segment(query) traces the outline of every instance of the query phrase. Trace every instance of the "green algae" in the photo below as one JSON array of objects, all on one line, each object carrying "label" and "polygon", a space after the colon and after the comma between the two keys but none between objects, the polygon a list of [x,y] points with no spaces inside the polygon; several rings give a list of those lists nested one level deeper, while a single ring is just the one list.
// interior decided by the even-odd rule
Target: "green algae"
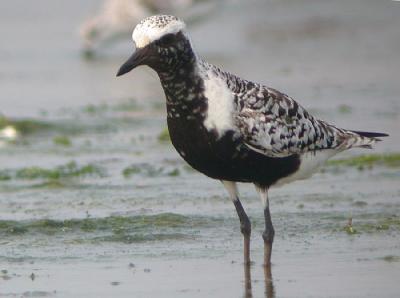
[{"label": "green algae", "polygon": [[0,181],[6,181],[11,180],[12,177],[11,176],[8,172],[9,171],[3,170],[1,170],[0,173]]},{"label": "green algae", "polygon": [[391,255],[387,255],[381,258],[381,259],[385,261],[390,263],[393,262],[400,262],[400,256]]},{"label": "green algae", "polygon": [[373,154],[363,155],[345,159],[337,159],[328,161],[327,164],[329,166],[341,166],[356,167],[361,170],[365,168],[371,168],[374,166],[384,166],[394,168],[400,167],[400,153],[390,153],[386,154]]},{"label": "green algae", "polygon": [[183,167],[184,170],[189,173],[193,173],[197,172],[196,170],[189,165],[188,164],[184,164]]},{"label": "green algae", "polygon": [[177,168],[176,168],[172,170],[167,173],[167,175],[172,177],[177,176],[181,175],[180,174],[180,170]]},{"label": "green algae", "polygon": [[[0,180],[8,180],[15,179],[32,180],[43,179],[45,180],[56,181],[60,179],[67,178],[90,176],[102,177],[105,176],[105,171],[104,169],[92,164],[88,164],[80,166],[74,160],[63,165],[57,166],[54,168],[44,168],[36,166],[28,167],[23,168],[15,170],[2,170],[0,173]],[[58,183],[54,182],[46,186],[58,187],[62,185]]]},{"label": "green algae", "polygon": [[170,142],[170,137],[169,133],[168,128],[164,128],[158,135],[157,138],[160,143],[163,143]]},{"label": "green algae", "polygon": [[0,115],[0,129],[9,126],[14,128],[20,136],[28,136],[33,134],[46,133],[55,135],[52,142],[58,145],[68,145],[71,141],[68,136],[83,134],[89,132],[102,133],[116,130],[118,125],[126,122],[126,119],[109,119],[105,122],[103,118],[100,123],[86,122],[77,122],[75,118],[59,120],[47,121],[39,119],[12,119],[6,118]]},{"label": "green algae", "polygon": [[55,136],[53,139],[53,143],[56,145],[67,147],[71,146],[72,144],[71,139],[64,135],[61,136]]},{"label": "green algae", "polygon": [[81,110],[83,113],[88,114],[92,116],[102,115],[109,112],[128,112],[137,111],[141,109],[142,108],[138,103],[136,100],[131,98],[132,99],[127,99],[119,102],[115,104],[111,105],[107,103],[93,104],[89,104],[83,107]]},{"label": "green algae", "polygon": [[300,203],[302,204],[298,204],[297,207],[299,209],[304,209],[304,204]]},{"label": "green algae", "polygon": [[112,106],[111,109],[114,111],[120,111],[124,112],[129,111],[136,111],[140,109],[141,109],[141,107],[135,99],[131,98],[119,102]]},{"label": "green algae", "polygon": [[349,114],[353,111],[352,110],[351,106],[344,104],[340,104],[342,105],[339,105],[337,109],[339,113],[344,114]]},{"label": "green algae", "polygon": [[208,219],[200,217],[190,217],[178,214],[170,213],[163,213],[154,215],[141,215],[128,217],[120,216],[113,216],[102,218],[91,218],[62,220],[44,219],[24,221],[0,220],[0,237],[24,235],[29,234],[34,235],[38,234],[51,235],[71,233],[73,234],[79,232],[93,234],[92,238],[87,239],[94,242],[103,241],[111,241],[127,243],[149,241],[154,241],[170,239],[181,239],[185,237],[180,231],[183,229],[193,229],[200,226],[206,227],[212,224],[215,219]]},{"label": "green algae", "polygon": [[87,114],[94,115],[101,114],[109,110],[109,106],[106,104],[102,104],[96,105],[92,104],[88,104],[82,108],[82,112],[86,113]]},{"label": "green algae", "polygon": [[348,234],[369,233],[386,232],[391,231],[395,231],[400,232],[400,218],[396,216],[388,216],[388,217],[371,220],[363,221],[364,220],[353,222],[353,225],[347,225],[344,229]]},{"label": "green algae", "polygon": [[12,278],[8,271],[9,270],[3,269],[0,272],[0,279],[5,280],[3,281],[10,280]]},{"label": "green algae", "polygon": [[363,201],[356,201],[351,204],[351,205],[355,207],[362,207],[360,208],[365,207],[369,204],[367,202]]},{"label": "green algae", "polygon": [[133,176],[138,174],[142,174],[148,177],[168,176],[172,177],[181,175],[180,174],[180,170],[177,168],[170,169],[162,167],[157,167],[150,164],[144,163],[140,164],[134,164],[127,167],[122,170],[122,174],[125,178],[129,178]]},{"label": "green algae", "polygon": [[51,128],[53,126],[48,122],[39,120],[29,119],[9,119],[5,117],[1,116],[0,117],[0,129],[6,127],[6,126],[10,126],[14,127],[17,131],[23,135],[34,133],[38,131],[47,130]]},{"label": "green algae", "polygon": [[359,230],[357,230],[351,225],[347,225],[344,229],[347,234],[352,235],[360,233],[357,231]]},{"label": "green algae", "polygon": [[132,234],[134,235],[126,234],[115,234],[107,236],[96,237],[92,239],[92,242],[120,242],[126,244],[154,241],[179,240],[185,240],[190,237],[182,233],[151,233],[147,234]]},{"label": "green algae", "polygon": [[132,166],[129,166],[124,169],[123,168],[122,175],[126,178],[128,178],[132,176],[133,175],[140,173],[141,171],[140,167],[135,165],[130,165]]},{"label": "green algae", "polygon": [[42,183],[39,183],[32,186],[34,188],[42,188],[53,189],[57,189],[66,187],[66,185],[59,180],[49,180]]}]

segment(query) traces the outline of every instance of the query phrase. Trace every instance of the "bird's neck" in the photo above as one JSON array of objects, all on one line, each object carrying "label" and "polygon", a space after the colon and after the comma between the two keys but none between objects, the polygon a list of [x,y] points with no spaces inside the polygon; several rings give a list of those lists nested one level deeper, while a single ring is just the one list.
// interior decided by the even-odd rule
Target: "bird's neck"
[{"label": "bird's neck", "polygon": [[198,105],[203,100],[204,82],[202,77],[200,74],[199,64],[200,60],[194,54],[191,58],[180,62],[178,67],[172,67],[161,71],[157,71],[167,100],[167,105],[178,105],[184,103],[188,104],[194,107]]}]

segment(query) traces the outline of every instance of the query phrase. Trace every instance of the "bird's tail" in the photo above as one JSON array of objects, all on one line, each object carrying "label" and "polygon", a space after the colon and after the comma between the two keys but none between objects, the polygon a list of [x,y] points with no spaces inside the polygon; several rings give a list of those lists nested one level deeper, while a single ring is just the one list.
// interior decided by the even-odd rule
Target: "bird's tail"
[{"label": "bird's tail", "polygon": [[355,147],[366,148],[371,149],[373,144],[377,142],[381,141],[380,137],[385,137],[389,136],[388,134],[384,133],[370,132],[358,131],[354,131],[348,130],[350,131],[346,131],[346,139],[344,143],[344,144],[346,148],[347,149]]}]

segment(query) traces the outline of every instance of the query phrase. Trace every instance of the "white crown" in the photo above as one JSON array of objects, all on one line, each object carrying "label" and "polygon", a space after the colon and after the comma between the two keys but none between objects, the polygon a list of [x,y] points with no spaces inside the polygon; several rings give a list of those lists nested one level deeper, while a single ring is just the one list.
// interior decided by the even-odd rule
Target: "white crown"
[{"label": "white crown", "polygon": [[183,31],[186,27],[185,23],[176,17],[169,15],[154,15],[156,16],[151,16],[144,19],[136,26],[132,34],[132,38],[135,43],[137,48],[141,48],[156,40],[160,39],[163,36],[170,33],[176,33],[180,31]]}]

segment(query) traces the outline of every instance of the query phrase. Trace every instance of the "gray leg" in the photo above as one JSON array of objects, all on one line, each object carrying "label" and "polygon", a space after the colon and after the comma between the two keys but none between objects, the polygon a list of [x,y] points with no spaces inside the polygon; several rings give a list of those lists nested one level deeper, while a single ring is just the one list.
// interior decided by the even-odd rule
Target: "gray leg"
[{"label": "gray leg", "polygon": [[238,197],[238,193],[237,188],[235,182],[226,181],[222,181],[223,184],[228,191],[229,195],[233,202],[237,212],[240,222],[240,226],[244,239],[244,265],[250,265],[250,243],[251,227],[251,223]]},{"label": "gray leg", "polygon": [[271,218],[269,207],[268,194],[268,189],[265,187],[256,186],[256,188],[260,195],[263,205],[264,209],[265,229],[262,235],[262,236],[264,240],[264,266],[269,266],[271,265],[271,261],[272,247],[275,233]]},{"label": "gray leg", "polygon": [[244,264],[249,266],[250,262],[250,244],[251,228],[251,224],[249,219],[243,208],[239,199],[237,199],[233,201],[240,221],[241,234],[242,232],[244,239]]},{"label": "gray leg", "polygon": [[271,262],[272,247],[275,233],[274,228],[272,224],[269,207],[268,205],[264,210],[265,225],[265,229],[262,235],[264,240],[264,265],[266,266],[270,266]]}]

